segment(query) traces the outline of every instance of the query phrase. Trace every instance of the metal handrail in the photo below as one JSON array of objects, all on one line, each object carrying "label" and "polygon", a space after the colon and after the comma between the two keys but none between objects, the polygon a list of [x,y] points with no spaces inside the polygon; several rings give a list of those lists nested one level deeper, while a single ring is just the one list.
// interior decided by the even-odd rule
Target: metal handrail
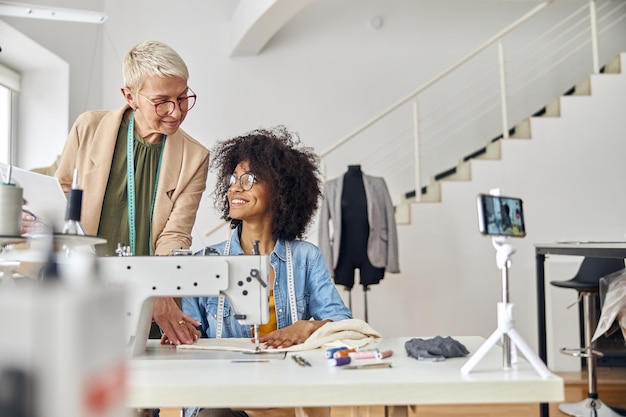
[{"label": "metal handrail", "polygon": [[403,105],[414,99],[418,95],[425,90],[442,79],[461,66],[473,58],[485,49],[499,41],[506,35],[540,12],[555,0],[546,0],[525,14],[510,25],[496,34],[456,63],[446,69],[441,73],[422,85],[412,92],[385,110],[381,113],[347,135],[324,151],[320,153],[320,157],[323,158],[365,130]]}]

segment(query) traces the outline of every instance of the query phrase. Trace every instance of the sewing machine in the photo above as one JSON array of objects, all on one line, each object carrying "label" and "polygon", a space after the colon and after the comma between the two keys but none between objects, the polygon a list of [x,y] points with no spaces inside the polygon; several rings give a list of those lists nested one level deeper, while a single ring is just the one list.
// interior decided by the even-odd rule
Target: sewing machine
[{"label": "sewing machine", "polygon": [[125,405],[127,372],[126,367],[127,357],[124,340],[124,293],[118,288],[110,288],[95,282],[76,288],[62,281],[50,282],[40,285],[27,277],[11,285],[0,285],[0,360],[0,416],[23,417],[61,416],[68,417],[125,417],[129,415]]},{"label": "sewing machine", "polygon": [[123,285],[126,290],[127,343],[133,357],[144,353],[152,319],[152,313],[155,297],[217,296],[224,295],[229,301],[236,313],[236,317],[241,324],[253,326],[257,335],[258,325],[266,323],[269,319],[269,308],[268,304],[269,255],[248,255],[234,256],[172,256],[154,257],[132,256],[104,257],[96,259],[98,274],[106,283]]}]

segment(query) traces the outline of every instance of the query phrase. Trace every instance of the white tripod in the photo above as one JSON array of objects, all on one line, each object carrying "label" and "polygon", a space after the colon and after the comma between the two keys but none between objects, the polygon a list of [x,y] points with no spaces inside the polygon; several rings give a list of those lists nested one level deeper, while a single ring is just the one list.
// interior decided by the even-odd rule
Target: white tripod
[{"label": "white tripod", "polygon": [[503,300],[497,306],[498,327],[473,355],[461,369],[462,374],[468,374],[497,342],[502,338],[503,344],[503,367],[506,371],[511,368],[511,354],[513,346],[509,345],[511,341],[523,354],[542,378],[546,379],[552,376],[552,374],[543,362],[531,349],[524,341],[514,327],[513,310],[514,305],[508,302],[508,269],[510,265],[510,257],[515,251],[506,241],[506,237],[499,236],[491,238],[496,251],[496,260],[498,268],[502,270],[502,278]]}]

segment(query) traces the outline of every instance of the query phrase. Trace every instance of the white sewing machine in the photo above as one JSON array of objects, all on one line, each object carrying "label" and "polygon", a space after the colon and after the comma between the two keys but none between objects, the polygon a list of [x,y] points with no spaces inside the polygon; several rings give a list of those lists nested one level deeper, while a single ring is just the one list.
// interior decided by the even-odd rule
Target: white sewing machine
[{"label": "white sewing machine", "polygon": [[97,259],[98,274],[105,282],[123,285],[126,289],[127,299],[126,307],[128,346],[133,357],[144,353],[152,319],[152,313],[155,297],[217,296],[224,295],[230,302],[236,313],[236,317],[241,324],[249,325],[257,327],[269,321],[269,307],[268,302],[269,257],[265,255],[248,255],[234,256],[173,256],[153,257],[135,256],[103,257]]},{"label": "white sewing machine", "polygon": [[124,340],[124,297],[120,288],[110,288],[94,283],[78,288],[67,285],[62,281],[40,284],[25,282],[0,286],[0,360],[0,416],[17,416],[34,417],[53,416],[76,417],[124,417],[129,415],[125,405],[126,387],[126,354]]}]

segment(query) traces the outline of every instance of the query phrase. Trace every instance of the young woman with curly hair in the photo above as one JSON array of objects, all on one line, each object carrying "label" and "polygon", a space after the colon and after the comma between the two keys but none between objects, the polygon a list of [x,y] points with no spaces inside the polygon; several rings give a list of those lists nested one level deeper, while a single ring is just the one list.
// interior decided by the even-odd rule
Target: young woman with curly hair
[{"label": "young woman with curly hair", "polygon": [[[259,329],[261,343],[266,347],[284,348],[302,343],[315,331],[328,322],[352,318],[351,312],[344,304],[335,286],[320,250],[314,244],[301,240],[317,209],[321,194],[318,158],[312,150],[303,146],[299,139],[281,126],[270,130],[261,129],[219,143],[212,151],[211,169],[216,170],[218,179],[215,191],[215,203],[223,218],[230,222],[233,232],[230,239],[209,248],[223,255],[253,254],[254,241],[258,241],[259,254],[270,255],[270,321]],[[218,311],[218,297],[183,298],[183,310],[201,323],[202,337],[228,337],[253,338],[250,326],[240,325],[234,317],[226,299],[222,313]],[[195,416],[294,416],[294,409],[252,410],[241,411],[205,409]],[[293,284],[289,285],[288,276],[293,274]],[[222,329],[221,334],[217,334],[217,329]]]}]

